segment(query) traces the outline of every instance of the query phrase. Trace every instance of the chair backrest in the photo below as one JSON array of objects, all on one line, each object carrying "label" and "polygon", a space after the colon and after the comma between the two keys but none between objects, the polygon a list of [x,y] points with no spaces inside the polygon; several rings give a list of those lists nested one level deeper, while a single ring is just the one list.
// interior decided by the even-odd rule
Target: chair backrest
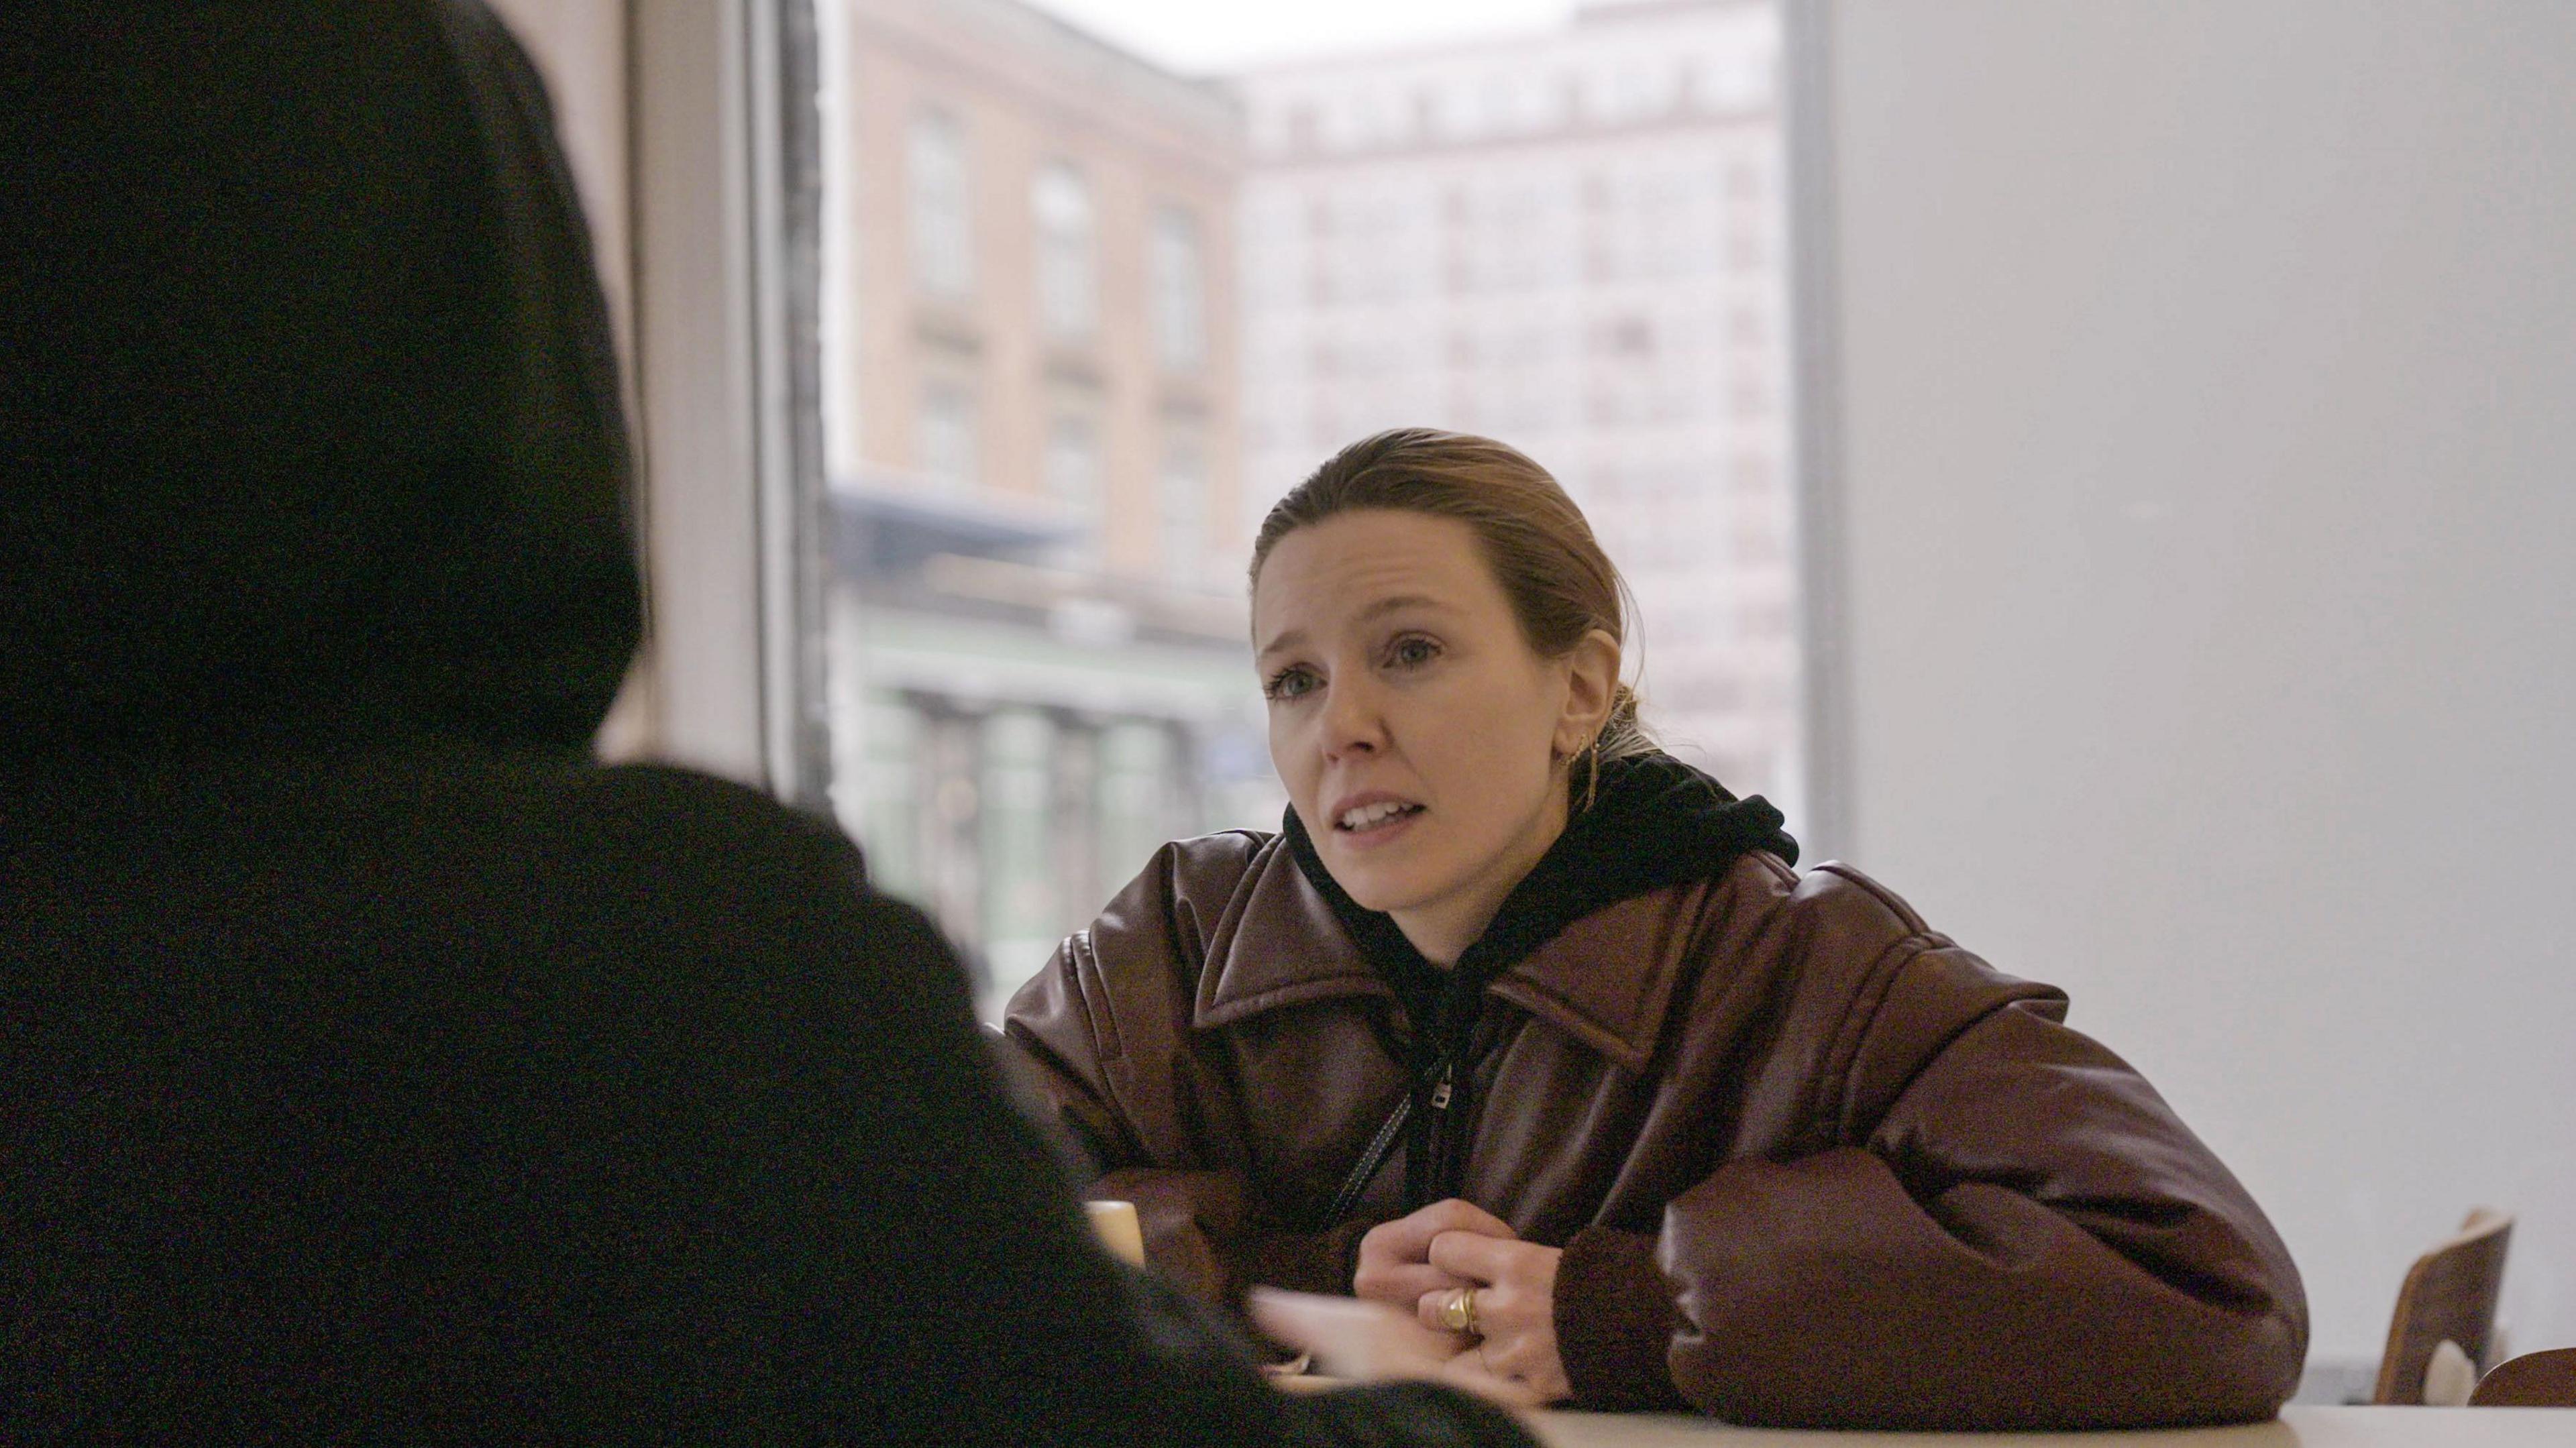
[{"label": "chair backrest", "polygon": [[2489,1208],[2472,1209],[2458,1233],[2419,1258],[2409,1270],[2398,1298],[2372,1401],[2379,1404],[2422,1404],[2426,1370],[2440,1342],[2455,1343],[2473,1363],[2484,1363],[2489,1348],[2513,1217]]},{"label": "chair backrest", "polygon": [[2480,1380],[2469,1401],[2472,1406],[2541,1407],[2576,1408],[2576,1346],[2526,1354],[2502,1363]]}]

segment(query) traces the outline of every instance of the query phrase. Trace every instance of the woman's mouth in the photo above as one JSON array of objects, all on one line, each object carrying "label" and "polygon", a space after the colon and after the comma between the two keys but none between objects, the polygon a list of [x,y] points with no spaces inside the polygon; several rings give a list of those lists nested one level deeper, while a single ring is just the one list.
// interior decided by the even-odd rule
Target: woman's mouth
[{"label": "woman's mouth", "polygon": [[1336,831],[1344,834],[1363,835],[1379,831],[1422,812],[1423,806],[1396,801],[1381,801],[1347,810],[1334,822]]}]

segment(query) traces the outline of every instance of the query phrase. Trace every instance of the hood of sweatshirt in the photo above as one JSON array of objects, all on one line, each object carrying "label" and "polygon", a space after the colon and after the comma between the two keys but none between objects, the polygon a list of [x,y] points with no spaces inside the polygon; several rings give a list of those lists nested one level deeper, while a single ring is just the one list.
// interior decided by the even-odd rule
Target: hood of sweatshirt
[{"label": "hood of sweatshirt", "polygon": [[1590,804],[1573,815],[1556,841],[1506,898],[1482,935],[1446,971],[1427,962],[1388,915],[1358,905],[1330,874],[1292,807],[1283,828],[1301,872],[1331,906],[1344,929],[1403,1001],[1416,1030],[1415,1047],[1426,1056],[1454,1046],[1474,1020],[1485,986],[1516,962],[1596,910],[1670,885],[1717,876],[1739,855],[1758,848],[1794,865],[1798,847],[1784,829],[1780,812],[1759,796],[1740,800],[1706,773],[1660,752],[1604,762]]},{"label": "hood of sweatshirt", "polygon": [[412,736],[572,753],[585,748],[621,681],[640,634],[640,596],[627,515],[631,465],[610,330],[586,231],[536,72],[494,16],[471,0],[363,0],[326,6],[155,0],[109,6],[27,0],[0,14],[0,320],[0,762],[42,768],[102,751],[149,754]]}]

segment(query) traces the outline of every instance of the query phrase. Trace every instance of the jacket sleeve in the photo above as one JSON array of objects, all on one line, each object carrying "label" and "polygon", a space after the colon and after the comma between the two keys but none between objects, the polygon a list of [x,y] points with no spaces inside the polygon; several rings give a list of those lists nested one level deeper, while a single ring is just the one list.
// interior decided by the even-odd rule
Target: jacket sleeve
[{"label": "jacket sleeve", "polygon": [[794,1218],[813,1256],[802,1271],[778,1273],[773,1290],[813,1294],[791,1305],[826,1368],[800,1389],[839,1398],[848,1425],[865,1441],[1000,1443],[1528,1444],[1507,1414],[1454,1393],[1413,1385],[1305,1400],[1275,1391],[1228,1333],[1144,1276],[1123,1270],[1098,1249],[1035,1130],[1010,1107],[974,1025],[963,975],[943,943],[914,910],[869,896],[818,929],[813,944],[854,967],[833,1010],[840,1049],[790,1074],[784,1089],[808,1105],[813,1150],[768,1166],[806,1199]]},{"label": "jacket sleeve", "polygon": [[2063,1025],[2064,997],[2005,977],[1935,936],[1893,949],[1836,1008],[1846,1021],[1815,1036],[1833,1042],[1814,1097],[1822,1149],[1788,1158],[1730,1162],[1668,1205],[1658,1237],[1590,1230],[1570,1243],[1559,1276],[1559,1323],[1570,1374],[1602,1395],[1655,1399],[1663,1386],[1633,1347],[1657,1348],[1672,1391],[1697,1409],[1748,1424],[1936,1429],[2109,1428],[2254,1420],[2271,1416],[2296,1385],[2306,1343],[2305,1299],[2289,1255],[2247,1193],[2140,1076],[2105,1048]]},{"label": "jacket sleeve", "polygon": [[[1231,1306],[1254,1284],[1344,1294],[1349,1293],[1359,1240],[1375,1222],[1358,1218],[1317,1233],[1274,1219],[1250,1189],[1244,1163],[1234,1155],[1248,1134],[1234,1116],[1233,1091],[1193,1055],[1167,1043],[1187,1041],[1202,953],[1195,914],[1177,887],[1183,852],[1169,845],[1089,928],[1065,940],[1043,970],[1016,994],[1006,1013],[1001,1049],[1027,1110],[1074,1164],[1086,1198],[1134,1202],[1152,1267],[1203,1302]],[[1128,1053],[1129,1039],[1165,1047]]]}]

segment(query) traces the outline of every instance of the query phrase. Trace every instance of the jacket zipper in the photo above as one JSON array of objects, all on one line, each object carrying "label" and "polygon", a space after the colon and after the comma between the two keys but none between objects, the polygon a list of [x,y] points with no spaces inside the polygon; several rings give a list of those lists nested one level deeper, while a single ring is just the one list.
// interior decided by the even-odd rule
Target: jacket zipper
[{"label": "jacket zipper", "polygon": [[1431,1114],[1428,1126],[1427,1181],[1424,1185],[1423,1205],[1455,1195],[1451,1158],[1453,1150],[1450,1110],[1455,1093],[1455,1061],[1453,1056],[1444,1055],[1439,1076],[1429,1095]]}]

